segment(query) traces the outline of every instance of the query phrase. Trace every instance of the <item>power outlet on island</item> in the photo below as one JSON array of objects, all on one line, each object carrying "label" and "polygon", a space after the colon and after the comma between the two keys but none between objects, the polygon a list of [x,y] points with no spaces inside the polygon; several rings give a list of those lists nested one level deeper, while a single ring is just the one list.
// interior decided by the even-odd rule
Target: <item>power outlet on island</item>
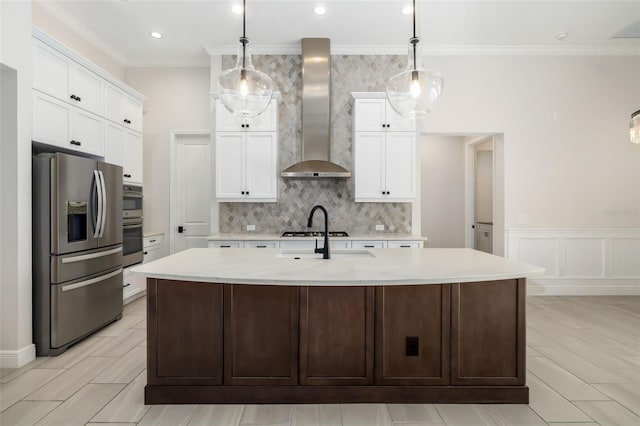
[{"label": "power outlet on island", "polygon": [[246,230],[249,231],[255,231],[256,229],[256,225],[246,225]]},{"label": "power outlet on island", "polygon": [[381,224],[376,224],[375,229],[377,231],[384,231],[385,229],[385,225]]}]

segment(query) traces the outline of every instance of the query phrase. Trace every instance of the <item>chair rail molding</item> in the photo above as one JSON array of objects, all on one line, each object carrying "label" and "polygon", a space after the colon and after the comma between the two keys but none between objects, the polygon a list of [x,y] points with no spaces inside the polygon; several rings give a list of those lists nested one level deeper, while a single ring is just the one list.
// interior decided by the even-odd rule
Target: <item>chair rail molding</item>
[{"label": "chair rail molding", "polygon": [[640,295],[640,228],[585,229],[519,228],[510,228],[506,230],[507,249],[507,258],[544,267],[546,274],[528,280],[528,294],[533,295]]}]

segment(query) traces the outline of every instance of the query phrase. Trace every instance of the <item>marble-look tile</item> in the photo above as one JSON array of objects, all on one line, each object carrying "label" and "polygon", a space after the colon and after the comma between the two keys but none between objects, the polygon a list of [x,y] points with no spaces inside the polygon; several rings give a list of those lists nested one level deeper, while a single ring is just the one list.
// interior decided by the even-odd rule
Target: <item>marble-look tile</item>
[{"label": "marble-look tile", "polygon": [[607,400],[609,398],[592,386],[584,382],[572,374],[546,358],[542,357],[534,357],[527,360],[527,370],[533,373],[538,378],[550,387],[568,400]]},{"label": "marble-look tile", "polygon": [[138,424],[138,426],[187,426],[194,415],[197,405],[154,405],[142,418]]},{"label": "marble-look tile", "polygon": [[625,408],[615,401],[577,401],[573,403],[579,408],[590,416],[597,422],[602,425],[631,426],[635,426],[640,425],[640,417]]},{"label": "marble-look tile", "polygon": [[483,409],[481,405],[471,404],[436,404],[435,407],[443,420],[447,426],[474,426],[497,425],[497,423],[487,411]]},{"label": "marble-look tile", "polygon": [[613,384],[600,384],[594,385],[596,388],[631,411],[640,416],[640,387],[627,383],[615,383]]},{"label": "marble-look tile", "polygon": [[246,405],[240,422],[241,425],[290,425],[293,406],[291,405],[284,404],[282,405]]},{"label": "marble-look tile", "polygon": [[33,392],[53,379],[66,371],[62,369],[30,369],[9,382],[4,384],[0,384],[0,411],[3,411]]},{"label": "marble-look tile", "polygon": [[142,372],[130,383],[112,400],[91,419],[92,422],[102,422],[106,423],[117,422],[138,422],[147,412],[152,406],[144,404],[144,388],[146,384],[146,370]]},{"label": "marble-look tile", "polygon": [[419,422],[428,423],[442,423],[443,421],[435,408],[432,404],[387,404],[388,410],[392,420],[395,423]]},{"label": "marble-look tile", "polygon": [[225,405],[198,405],[195,413],[189,422],[189,426],[203,426],[220,425],[237,426],[239,423],[244,409],[244,405]]},{"label": "marble-look tile", "polygon": [[291,426],[341,426],[342,423],[339,405],[332,404],[312,405],[298,404],[300,405],[294,405],[293,410]]},{"label": "marble-look tile", "polygon": [[527,384],[530,390],[530,401],[529,405],[541,418],[547,422],[590,422],[592,419],[560,395],[531,374],[527,374]]},{"label": "marble-look tile", "polygon": [[392,421],[388,410],[386,404],[341,404],[340,406],[342,421],[344,426],[370,426],[374,425],[379,426],[392,426]]},{"label": "marble-look tile", "polygon": [[36,424],[42,426],[49,425],[80,426],[86,423],[106,404],[119,392],[125,387],[121,384],[88,384],[52,411],[39,422]]},{"label": "marble-look tile", "polygon": [[68,398],[93,379],[97,375],[113,364],[116,360],[115,358],[101,357],[87,357],[34,392],[28,395],[25,399],[30,400],[64,400]]},{"label": "marble-look tile", "polygon": [[136,346],[116,361],[111,368],[105,370],[91,381],[93,383],[123,383],[128,384],[146,368],[146,358],[147,354],[145,348],[140,346]]},{"label": "marble-look tile", "polygon": [[62,403],[58,401],[20,401],[0,414],[0,425],[5,426],[25,426],[34,424],[59,405]]}]

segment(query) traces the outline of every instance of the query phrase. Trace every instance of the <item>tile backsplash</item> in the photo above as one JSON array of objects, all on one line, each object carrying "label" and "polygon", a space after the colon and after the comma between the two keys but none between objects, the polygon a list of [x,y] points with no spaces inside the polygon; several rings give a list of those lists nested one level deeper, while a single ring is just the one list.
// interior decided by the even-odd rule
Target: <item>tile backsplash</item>
[{"label": "tile backsplash", "polygon": [[[307,217],[312,207],[317,204],[325,206],[329,211],[330,230],[342,230],[352,233],[366,233],[375,232],[375,224],[384,224],[386,232],[411,233],[411,203],[354,203],[353,178],[346,180],[327,179],[321,180],[296,180],[279,178],[279,198],[277,203],[220,203],[220,231],[224,233],[231,232],[245,232],[247,224],[255,224],[257,233],[280,233],[286,230],[305,230]],[[391,55],[346,55],[332,57],[331,96],[331,160],[352,171],[352,133],[353,111],[350,92],[384,91],[386,80],[406,67],[406,57]],[[279,171],[301,160],[301,55],[258,55],[252,57],[255,68],[266,73],[273,79],[282,98],[279,108]],[[223,70],[235,66],[235,56],[223,56]],[[314,229],[321,229],[324,219],[317,215],[314,219]]]}]

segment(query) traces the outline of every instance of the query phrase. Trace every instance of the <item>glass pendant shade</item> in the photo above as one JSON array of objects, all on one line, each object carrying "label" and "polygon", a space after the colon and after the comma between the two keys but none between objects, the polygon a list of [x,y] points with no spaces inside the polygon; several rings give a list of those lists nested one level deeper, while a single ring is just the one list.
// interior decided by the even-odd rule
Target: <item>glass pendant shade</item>
[{"label": "glass pendant shade", "polygon": [[421,54],[418,41],[414,37],[409,44],[408,66],[405,71],[391,77],[388,81],[386,87],[387,97],[390,104],[393,109],[404,118],[418,119],[423,118],[432,110],[436,101],[439,97],[442,91],[444,81],[442,76],[438,72],[424,68],[421,64]]},{"label": "glass pendant shade", "polygon": [[266,74],[255,69],[252,63],[249,42],[247,38],[241,39],[237,57],[237,62],[234,68],[223,71],[218,78],[218,96],[226,108],[235,116],[241,119],[248,119],[256,117],[266,110],[271,100],[274,86],[272,79]]},{"label": "glass pendant shade", "polygon": [[631,115],[630,126],[630,141],[636,144],[640,144],[640,109]]}]

